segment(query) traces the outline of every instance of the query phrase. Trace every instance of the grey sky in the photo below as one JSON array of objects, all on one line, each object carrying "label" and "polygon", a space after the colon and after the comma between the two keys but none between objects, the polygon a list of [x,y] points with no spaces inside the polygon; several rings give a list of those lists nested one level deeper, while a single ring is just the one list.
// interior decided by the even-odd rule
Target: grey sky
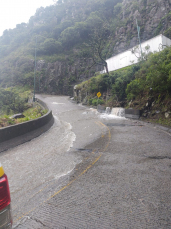
[{"label": "grey sky", "polygon": [[2,35],[4,30],[8,29],[12,28],[11,29],[16,27],[16,24],[19,24],[23,22],[27,23],[28,22],[30,17],[34,15],[36,11],[36,9],[42,6],[44,7],[47,6],[54,4],[53,0],[0,0],[0,36]]}]

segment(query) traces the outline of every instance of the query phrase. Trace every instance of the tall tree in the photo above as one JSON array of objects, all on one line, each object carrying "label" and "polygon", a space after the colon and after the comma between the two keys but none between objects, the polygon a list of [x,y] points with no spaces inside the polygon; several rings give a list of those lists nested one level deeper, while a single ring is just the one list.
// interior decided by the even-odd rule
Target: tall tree
[{"label": "tall tree", "polygon": [[108,66],[106,60],[106,56],[107,58],[108,51],[104,51],[106,47],[107,42],[109,42],[110,36],[110,28],[109,24],[107,20],[103,20],[100,18],[95,14],[91,16],[91,20],[89,19],[94,24],[92,27],[88,36],[88,40],[87,41],[84,45],[89,49],[89,53],[91,53],[91,58],[92,56],[93,63],[91,67],[95,65],[101,65],[105,67],[107,73],[109,73],[108,70]]}]

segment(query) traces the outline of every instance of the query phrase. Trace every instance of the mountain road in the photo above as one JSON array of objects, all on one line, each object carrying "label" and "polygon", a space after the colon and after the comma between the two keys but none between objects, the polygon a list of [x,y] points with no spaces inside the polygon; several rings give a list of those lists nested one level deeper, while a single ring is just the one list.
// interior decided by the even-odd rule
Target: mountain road
[{"label": "mountain road", "polygon": [[109,228],[124,229],[146,228],[155,229],[171,229],[171,135],[161,130],[156,129],[153,125],[136,120],[130,120],[112,115],[102,114],[98,113],[95,109],[73,103],[66,96],[55,96],[39,95],[38,98],[42,99],[52,110],[55,121],[53,126],[45,133],[29,142],[23,144],[3,152],[0,155],[0,160],[9,179],[12,201],[14,228],[19,229],[24,228],[28,229],[71,228],[100,228],[105,229]]}]

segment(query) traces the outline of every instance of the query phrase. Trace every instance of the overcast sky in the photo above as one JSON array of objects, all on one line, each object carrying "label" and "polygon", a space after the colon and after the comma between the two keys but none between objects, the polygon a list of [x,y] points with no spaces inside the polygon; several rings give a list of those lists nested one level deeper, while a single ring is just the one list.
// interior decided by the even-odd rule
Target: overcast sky
[{"label": "overcast sky", "polygon": [[36,11],[36,9],[42,6],[45,7],[54,4],[53,0],[0,0],[0,36],[2,35],[4,30],[8,29],[12,28],[11,29],[16,27],[16,24],[19,24],[23,22],[27,23],[28,22],[30,17],[34,15]]}]

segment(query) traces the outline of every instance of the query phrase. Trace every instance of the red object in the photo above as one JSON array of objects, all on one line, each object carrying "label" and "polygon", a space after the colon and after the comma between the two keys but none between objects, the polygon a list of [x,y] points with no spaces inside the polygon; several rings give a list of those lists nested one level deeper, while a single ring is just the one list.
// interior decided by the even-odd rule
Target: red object
[{"label": "red object", "polygon": [[10,203],[11,202],[10,193],[8,181],[6,174],[4,174],[0,179],[0,210],[1,210],[8,206]]}]

